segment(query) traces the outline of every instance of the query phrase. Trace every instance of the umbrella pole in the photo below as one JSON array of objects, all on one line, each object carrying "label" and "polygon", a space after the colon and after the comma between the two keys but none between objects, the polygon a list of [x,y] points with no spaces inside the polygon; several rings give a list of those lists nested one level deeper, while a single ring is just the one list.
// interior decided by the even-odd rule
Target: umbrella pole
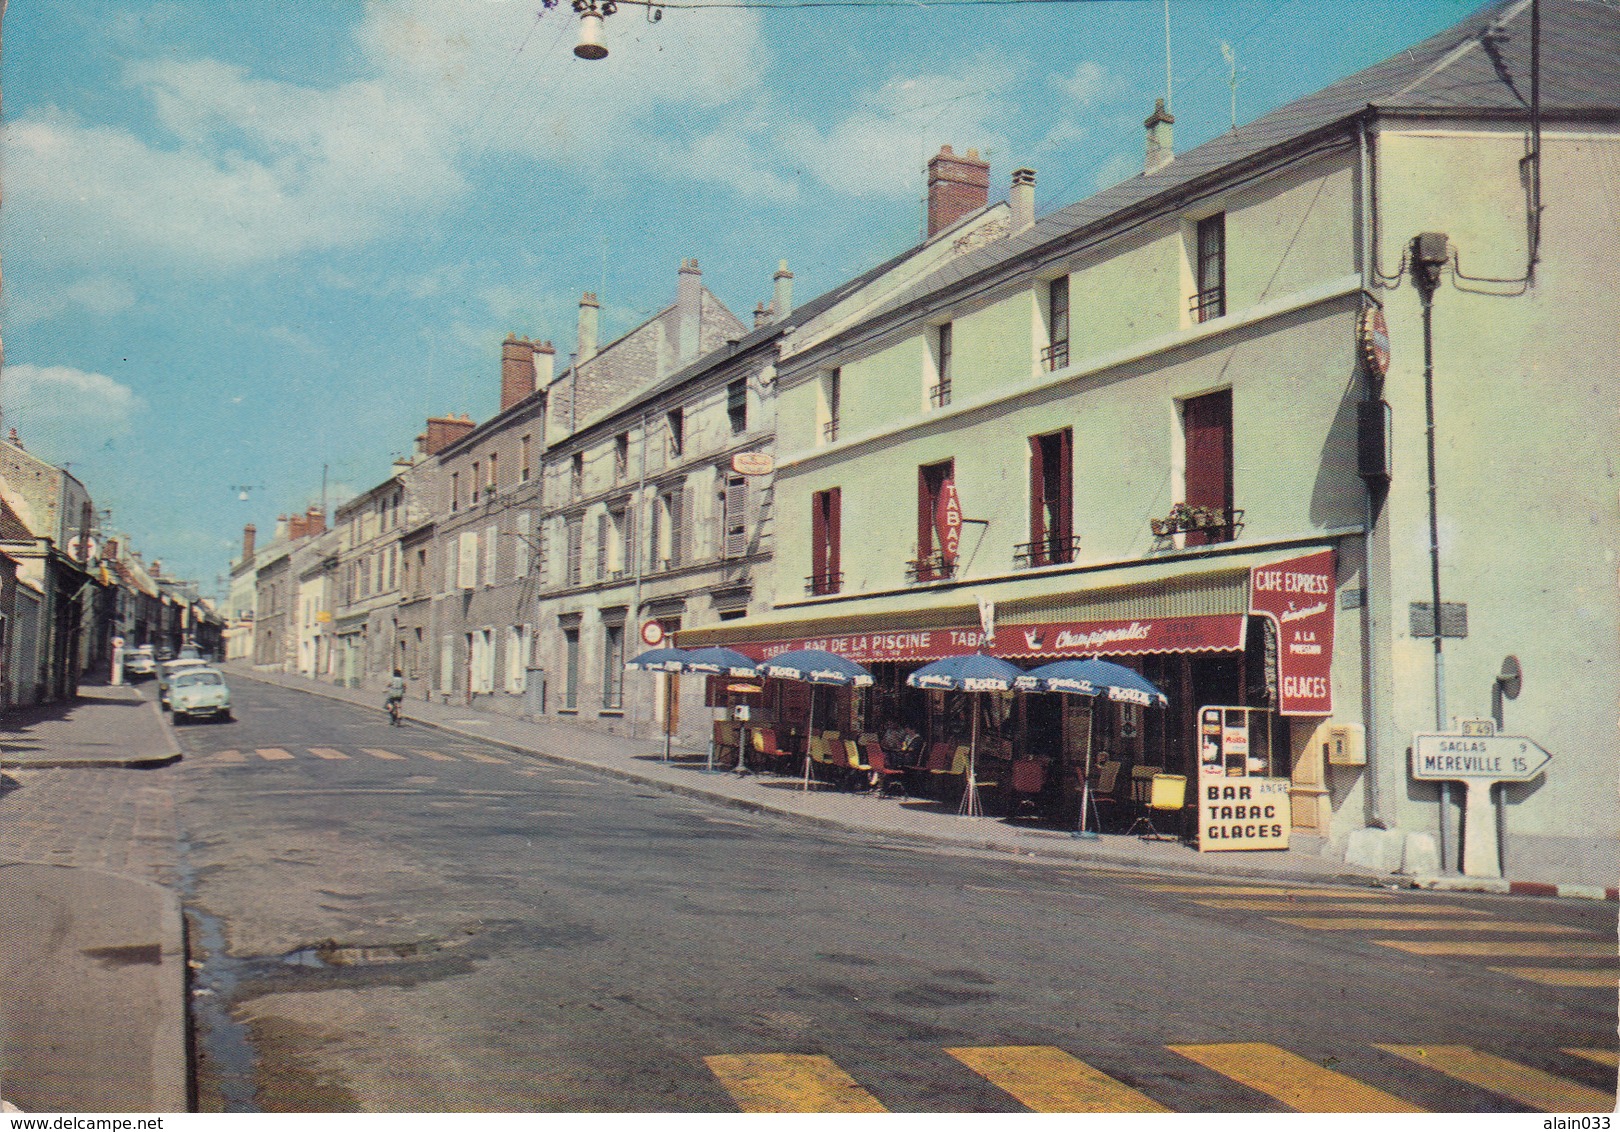
[{"label": "umbrella pole", "polygon": [[660,674],[663,681],[664,693],[664,736],[665,740],[663,758],[666,763],[670,761],[671,755],[673,712],[672,700],[674,684],[672,674],[665,672]]},{"label": "umbrella pole", "polygon": [[1088,829],[1088,809],[1093,805],[1090,794],[1090,773],[1094,746],[1095,724],[1095,713],[1094,706],[1088,710],[1088,724],[1087,745],[1082,782],[1082,793],[1080,813],[1080,826],[1073,836],[1079,839],[1097,839],[1098,833]]},{"label": "umbrella pole", "polygon": [[814,726],[815,684],[809,684],[810,692],[810,701],[805,742],[805,766],[802,790],[808,791],[811,783],[811,773],[813,761],[811,754],[811,745],[814,740]]},{"label": "umbrella pole", "polygon": [[974,817],[982,816],[982,808],[979,803],[976,780],[976,755],[979,715],[979,706],[977,700],[972,700],[970,709],[972,713],[970,732],[970,757],[965,790],[959,810],[959,815]]}]

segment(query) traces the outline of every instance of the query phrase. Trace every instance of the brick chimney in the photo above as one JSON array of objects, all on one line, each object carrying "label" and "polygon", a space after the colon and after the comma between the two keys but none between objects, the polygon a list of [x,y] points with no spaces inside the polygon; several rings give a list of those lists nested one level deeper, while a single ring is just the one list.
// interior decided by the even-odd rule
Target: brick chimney
[{"label": "brick chimney", "polygon": [[294,514],[288,518],[286,536],[289,541],[297,541],[307,536],[307,518],[301,514]]},{"label": "brick chimney", "polygon": [[244,562],[250,560],[254,554],[256,539],[256,526],[252,523],[244,525],[242,547],[242,558]]},{"label": "brick chimney", "polygon": [[526,339],[518,339],[515,334],[509,334],[502,347],[500,411],[504,412],[535,391],[536,387],[535,345]]},{"label": "brick chimney", "polygon": [[598,348],[599,318],[599,303],[596,293],[585,292],[582,297],[579,308],[575,365],[579,365],[588,361],[596,355]]},{"label": "brick chimney", "polygon": [[682,261],[678,274],[676,305],[678,344],[676,354],[675,369],[696,360],[699,352],[702,306],[702,277],[698,262],[695,258]]},{"label": "brick chimney", "polygon": [[1034,169],[1022,168],[1012,172],[1009,206],[1011,211],[1011,231],[1015,234],[1034,225],[1035,200],[1034,195],[1036,176]]},{"label": "brick chimney", "polygon": [[427,419],[427,430],[423,437],[418,438],[424,455],[433,456],[473,430],[475,424],[469,419],[449,415],[442,417]]},{"label": "brick chimney", "polygon": [[1154,112],[1143,122],[1147,132],[1144,174],[1153,174],[1173,161],[1173,131],[1174,117],[1166,110],[1164,99],[1157,99]]},{"label": "brick chimney", "polygon": [[326,517],[322,507],[312,505],[307,508],[306,515],[306,536],[312,536],[321,534],[326,532]]},{"label": "brick chimney", "polygon": [[162,572],[161,565],[161,560],[154,559],[148,570],[149,576],[155,579],[161,576]]},{"label": "brick chimney", "polygon": [[979,158],[977,149],[970,148],[965,157],[956,156],[948,144],[928,164],[927,233],[930,237],[988,204],[989,166]]}]

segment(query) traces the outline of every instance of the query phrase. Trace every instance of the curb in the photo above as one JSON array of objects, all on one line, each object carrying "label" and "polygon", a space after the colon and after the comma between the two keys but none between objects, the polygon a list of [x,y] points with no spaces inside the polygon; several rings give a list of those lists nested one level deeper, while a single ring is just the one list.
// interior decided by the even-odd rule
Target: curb
[{"label": "curb", "polygon": [[168,741],[168,750],[161,753],[123,757],[99,758],[17,758],[0,755],[0,769],[82,769],[86,768],[153,769],[171,765],[181,760],[183,756],[182,749],[169,721],[155,702],[140,695],[141,700],[155,715]]},{"label": "curb", "polygon": [[1513,881],[1502,878],[1486,878],[1428,874],[1414,877],[1411,881],[1411,886],[1437,891],[1486,893],[1620,902],[1620,887],[1521,881]]}]

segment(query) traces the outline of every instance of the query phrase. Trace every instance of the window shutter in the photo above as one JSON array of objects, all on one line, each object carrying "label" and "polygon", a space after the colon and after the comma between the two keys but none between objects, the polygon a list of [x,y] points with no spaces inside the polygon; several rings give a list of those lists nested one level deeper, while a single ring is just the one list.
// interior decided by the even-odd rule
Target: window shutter
[{"label": "window shutter", "polygon": [[835,592],[838,587],[837,575],[841,570],[841,488],[834,488],[829,491],[828,514],[826,521],[827,533],[826,572],[833,576],[829,581]]},{"label": "window shutter", "polygon": [[1030,463],[1030,502],[1029,535],[1031,546],[1031,562],[1035,565],[1045,565],[1047,561],[1044,544],[1048,533],[1046,522],[1046,482],[1043,437],[1029,437]]},{"label": "window shutter", "polygon": [[605,579],[607,571],[608,526],[609,522],[607,512],[603,512],[598,515],[598,528],[596,570],[597,580]]},{"label": "window shutter", "polygon": [[499,543],[499,525],[491,524],[486,529],[486,540],[485,551],[486,559],[483,580],[485,585],[492,586],[497,583],[497,559]]},{"label": "window shutter", "polygon": [[459,554],[457,588],[464,589],[472,589],[476,586],[479,563],[478,535],[476,531],[462,531],[459,536]]},{"label": "window shutter", "polygon": [[521,511],[516,517],[516,536],[514,542],[514,578],[521,579],[529,574],[531,563],[531,514],[527,511]]},{"label": "window shutter", "polygon": [[741,558],[747,553],[747,515],[748,499],[747,480],[739,475],[728,479],[726,487],[724,558]]},{"label": "window shutter", "polygon": [[672,492],[672,505],[670,511],[670,561],[672,566],[679,566],[683,561],[686,532],[690,529],[691,523],[688,498],[683,484],[675,487]]},{"label": "window shutter", "polygon": [[812,496],[812,592],[818,594],[824,592],[825,576],[828,572],[827,554],[828,550],[828,492],[818,492]]},{"label": "window shutter", "polygon": [[1073,514],[1073,458],[1072,454],[1073,440],[1073,429],[1064,429],[1059,434],[1058,450],[1060,463],[1058,477],[1057,521],[1054,532],[1065,544],[1062,552],[1065,556],[1062,561],[1070,561],[1068,545],[1074,535]]}]

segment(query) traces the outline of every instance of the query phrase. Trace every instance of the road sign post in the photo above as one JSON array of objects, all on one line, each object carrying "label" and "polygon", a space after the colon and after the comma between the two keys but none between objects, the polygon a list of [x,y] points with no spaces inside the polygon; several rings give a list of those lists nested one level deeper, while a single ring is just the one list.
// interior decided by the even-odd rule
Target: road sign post
[{"label": "road sign post", "polygon": [[1525,736],[1454,733],[1416,733],[1411,753],[1413,778],[1421,781],[1462,782],[1466,788],[1462,874],[1477,877],[1499,877],[1501,873],[1497,826],[1491,805],[1491,787],[1498,782],[1529,781],[1541,773],[1553,755]]}]

